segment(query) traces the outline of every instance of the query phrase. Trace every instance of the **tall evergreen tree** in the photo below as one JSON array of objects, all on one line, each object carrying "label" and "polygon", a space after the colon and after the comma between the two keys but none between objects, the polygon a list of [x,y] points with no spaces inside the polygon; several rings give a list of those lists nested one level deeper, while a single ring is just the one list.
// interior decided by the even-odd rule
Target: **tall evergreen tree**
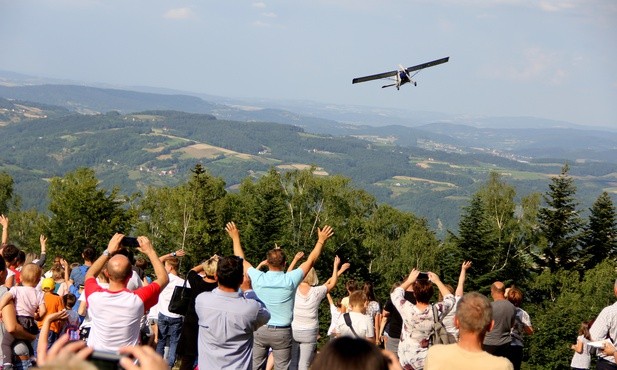
[{"label": "tall evergreen tree", "polygon": [[495,253],[496,245],[494,235],[490,224],[487,220],[484,203],[479,193],[475,193],[470,201],[469,205],[463,208],[463,212],[459,224],[459,235],[450,235],[457,249],[460,260],[455,262],[460,266],[461,261],[466,260],[473,261],[473,273],[470,273],[466,285],[470,290],[485,290],[493,282],[494,276],[490,273],[494,270],[495,262]]},{"label": "tall evergreen tree", "polygon": [[539,266],[548,268],[553,272],[561,268],[570,269],[576,265],[579,254],[579,242],[583,221],[577,210],[578,203],[575,198],[576,188],[573,182],[573,178],[568,174],[569,167],[566,163],[562,168],[560,175],[552,178],[549,186],[549,190],[543,197],[547,205],[539,209],[538,218],[540,230],[546,240],[546,245],[541,249],[541,254],[537,260]]},{"label": "tall evergreen tree", "polygon": [[617,254],[617,219],[616,210],[611,198],[607,192],[603,192],[596,200],[590,210],[589,222],[585,228],[584,235],[581,242],[581,250],[580,267],[586,270],[592,269],[594,267],[606,258],[614,258]]}]

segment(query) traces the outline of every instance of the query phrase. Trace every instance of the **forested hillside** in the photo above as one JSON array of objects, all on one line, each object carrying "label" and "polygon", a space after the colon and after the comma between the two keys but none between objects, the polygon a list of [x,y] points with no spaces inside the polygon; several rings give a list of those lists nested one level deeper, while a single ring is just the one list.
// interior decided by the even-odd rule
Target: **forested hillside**
[{"label": "forested hillside", "polygon": [[[517,188],[522,195],[545,189],[549,175],[557,173],[565,161],[558,159],[536,163],[526,163],[486,153],[460,153],[423,149],[416,146],[400,146],[391,141],[373,136],[343,137],[311,133],[297,126],[263,122],[241,122],[220,120],[211,115],[168,111],[150,111],[123,115],[116,112],[93,115],[70,113],[60,109],[53,114],[21,119],[0,127],[0,135],[10,140],[10,145],[0,146],[0,168],[14,177],[23,207],[45,209],[47,180],[81,167],[93,168],[105,187],[118,186],[127,194],[143,191],[149,185],[174,185],[185,180],[194,164],[200,163],[214,175],[224,179],[228,187],[234,187],[247,177],[258,178],[273,167],[281,171],[314,166],[323,174],[340,174],[350,178],[355,185],[370,192],[381,202],[388,203],[426,218],[431,226],[436,227],[441,237],[456,225],[460,208],[492,169],[503,173]],[[588,207],[601,190],[611,191],[617,180],[617,164],[593,163],[571,163],[571,174],[584,182],[580,192],[581,202]]]}]

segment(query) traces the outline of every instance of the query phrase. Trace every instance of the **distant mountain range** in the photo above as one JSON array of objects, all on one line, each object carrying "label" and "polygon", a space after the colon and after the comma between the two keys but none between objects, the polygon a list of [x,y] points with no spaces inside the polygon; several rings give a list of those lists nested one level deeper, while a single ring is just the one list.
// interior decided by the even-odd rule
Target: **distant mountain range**
[{"label": "distant mountain range", "polygon": [[256,99],[233,99],[142,87],[126,90],[114,88],[42,83],[51,81],[0,72],[0,133],[11,145],[0,149],[0,168],[13,176],[26,206],[41,207],[45,200],[46,178],[61,175],[79,166],[95,167],[105,186],[121,185],[125,192],[141,191],[148,185],[171,185],[178,182],[197,161],[203,164],[215,175],[222,176],[231,188],[247,176],[258,176],[272,166],[285,170],[316,165],[320,173],[343,174],[375,195],[378,199],[427,218],[435,227],[455,228],[460,208],[492,169],[503,173],[522,195],[535,191],[546,192],[550,175],[557,173],[566,160],[572,163],[572,175],[584,185],[580,187],[581,204],[587,209],[602,190],[617,192],[617,131],[529,117],[457,117],[440,113],[319,104],[312,102],[269,101]]}]

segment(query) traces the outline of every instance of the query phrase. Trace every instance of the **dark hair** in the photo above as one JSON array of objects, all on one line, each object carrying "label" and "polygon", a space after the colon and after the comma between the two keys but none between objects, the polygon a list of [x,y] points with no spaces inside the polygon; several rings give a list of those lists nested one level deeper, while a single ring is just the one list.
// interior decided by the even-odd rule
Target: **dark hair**
[{"label": "dark hair", "polygon": [[331,341],[320,351],[311,367],[311,370],[351,369],[358,370],[388,370],[388,360],[382,353],[377,346],[363,338],[344,337],[340,337]]},{"label": "dark hair", "polygon": [[244,278],[243,259],[239,257],[235,256],[229,256],[227,257],[221,257],[218,262],[216,271],[219,284],[225,287],[229,288],[238,289],[242,283]]},{"label": "dark hair", "polygon": [[424,279],[417,279],[413,284],[413,289],[414,295],[417,301],[421,303],[428,303],[434,294],[434,290],[432,282],[428,280]]},{"label": "dark hair", "polygon": [[363,288],[363,292],[365,293],[367,298],[369,302],[374,301],[376,301],[373,285],[371,282],[365,282]]},{"label": "dark hair", "polygon": [[96,252],[94,248],[90,246],[88,246],[83,250],[82,255],[85,261],[89,261],[92,262],[94,261],[96,256]]},{"label": "dark hair", "polygon": [[74,294],[70,293],[66,294],[67,295],[62,296],[63,303],[66,309],[72,309],[74,306],[77,300],[76,296]]},{"label": "dark hair", "polygon": [[140,256],[136,258],[135,266],[140,268],[145,269],[148,267],[148,261],[144,258]]},{"label": "dark hair", "polygon": [[16,260],[19,254],[19,250],[16,246],[12,244],[9,244],[4,247],[2,254],[4,258],[6,263],[10,265],[11,264]]},{"label": "dark hair", "polygon": [[19,250],[18,256],[17,257],[17,261],[16,261],[18,264],[23,265],[26,259],[26,254],[23,250]]},{"label": "dark hair", "polygon": [[268,250],[267,257],[267,261],[270,266],[277,268],[282,268],[285,266],[286,258],[284,253],[281,248],[276,248],[269,251]]},{"label": "dark hair", "polygon": [[358,289],[356,281],[352,279],[350,279],[345,283],[345,287],[346,289],[350,294]]},{"label": "dark hair", "polygon": [[0,272],[5,271],[6,269],[6,263],[3,257],[1,255],[0,258]]}]

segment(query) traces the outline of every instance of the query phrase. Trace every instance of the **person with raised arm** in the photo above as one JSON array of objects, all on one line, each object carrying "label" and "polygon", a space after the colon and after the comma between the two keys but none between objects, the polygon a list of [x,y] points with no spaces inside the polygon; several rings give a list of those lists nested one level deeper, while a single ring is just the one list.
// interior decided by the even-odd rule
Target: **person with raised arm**
[{"label": "person with raised arm", "polygon": [[268,324],[261,327],[255,332],[253,351],[253,369],[259,369],[264,366],[268,356],[268,349],[272,349],[276,370],[287,370],[291,361],[292,334],[291,325],[295,292],[300,282],[304,279],[319,257],[326,242],[333,234],[333,229],[327,225],[322,229],[318,228],[318,240],[306,261],[301,264],[299,268],[286,273],[285,268],[286,261],[284,251],[278,247],[267,252],[267,263],[268,271],[264,273],[255,268],[244,258],[244,253],[240,241],[239,231],[233,221],[226,224],[226,230],[232,239],[234,254],[243,259],[244,268],[250,278],[254,290],[258,297],[263,301],[271,315]]},{"label": "person with raised arm", "polygon": [[294,370],[298,369],[307,370],[311,364],[317,343],[317,339],[319,332],[319,328],[318,309],[321,302],[325,297],[336,285],[339,275],[349,268],[349,263],[344,264],[339,270],[340,259],[337,255],[334,260],[332,275],[323,285],[317,286],[318,282],[316,271],[312,268],[296,290],[294,304],[292,325],[292,334],[293,338],[292,347],[292,360],[290,369]]},{"label": "person with raised arm", "polygon": [[[435,320],[441,320],[453,307],[456,301],[453,296],[435,273],[430,272],[420,275],[420,271],[414,268],[404,282],[391,293],[391,301],[402,317],[403,325],[398,351],[398,357],[403,368],[423,369],[428,348],[430,344],[430,336],[433,331]],[[433,283],[437,286],[444,300],[431,306],[430,301],[434,292]],[[415,305],[404,298],[405,290],[413,285],[413,293],[416,301]],[[434,317],[435,312],[439,317]]]},{"label": "person with raised arm", "polygon": [[471,261],[464,261],[461,266],[461,269],[458,281],[457,287],[454,293],[455,303],[454,308],[443,318],[442,322],[448,334],[449,339],[451,344],[458,340],[458,330],[454,323],[454,318],[457,304],[464,295],[464,282],[465,284],[467,270],[471,267],[472,263]]},{"label": "person with raised arm", "polygon": [[[85,294],[88,304],[88,314],[92,319],[90,332],[87,340],[88,346],[93,347],[97,350],[116,352],[120,347],[135,345],[139,343],[140,325],[141,319],[146,311],[156,304],[161,290],[167,286],[169,280],[166,269],[158,257],[149,239],[144,236],[138,237],[139,251],[147,256],[152,264],[157,279],[147,286],[131,291],[127,290],[127,285],[133,273],[130,261],[125,255],[114,253],[118,251],[124,235],[117,233],[111,239],[106,250],[91,266],[88,270],[85,277]],[[103,269],[107,265],[106,275],[109,279],[109,288],[104,289],[96,282],[96,277]]]}]

